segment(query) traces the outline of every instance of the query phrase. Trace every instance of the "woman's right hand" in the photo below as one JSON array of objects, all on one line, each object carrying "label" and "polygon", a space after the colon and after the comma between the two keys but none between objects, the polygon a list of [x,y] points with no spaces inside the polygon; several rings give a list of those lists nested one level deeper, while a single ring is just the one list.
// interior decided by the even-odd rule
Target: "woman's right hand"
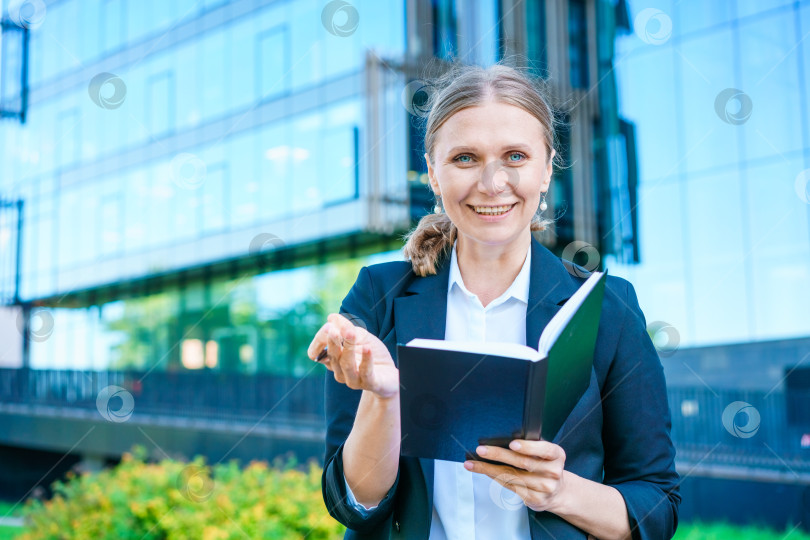
[{"label": "woman's right hand", "polygon": [[380,339],[362,327],[357,326],[340,314],[332,313],[327,318],[327,322],[318,331],[309,346],[307,354],[314,361],[326,346],[328,354],[321,362],[334,374],[335,380],[353,389],[367,390],[384,399],[397,397],[399,393],[399,372],[387,348]]}]

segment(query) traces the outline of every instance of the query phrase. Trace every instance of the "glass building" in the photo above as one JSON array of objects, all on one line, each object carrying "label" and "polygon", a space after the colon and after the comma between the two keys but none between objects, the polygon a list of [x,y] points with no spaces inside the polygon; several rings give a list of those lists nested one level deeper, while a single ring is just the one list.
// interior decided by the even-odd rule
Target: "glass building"
[{"label": "glass building", "polygon": [[810,3],[802,1],[674,2],[631,1],[633,31],[616,39],[615,63],[620,115],[634,124],[638,160],[638,239],[641,256],[639,264],[627,265],[608,257],[607,267],[633,281],[649,320],[664,320],[677,329],[682,347],[810,337],[810,201],[808,183],[810,148],[808,85],[810,74],[810,46],[805,38],[810,30]]},{"label": "glass building", "polygon": [[[556,226],[539,239],[556,253],[591,269],[601,268],[632,281],[666,371],[681,470],[709,462],[735,465],[740,454],[757,456],[756,465],[810,483],[810,420],[804,412],[810,396],[810,48],[810,1],[467,0],[0,0],[0,444],[111,456],[144,437],[130,423],[98,425],[109,438],[96,444],[79,421],[62,439],[52,435],[65,409],[95,409],[100,388],[115,383],[135,395],[135,417],[161,447],[223,456],[223,444],[162,434],[143,414],[154,414],[177,431],[197,429],[177,422],[188,416],[267,428],[260,441],[241,444],[241,456],[273,455],[289,449],[320,458],[323,434],[321,386],[325,370],[307,359],[306,348],[328,313],[336,311],[362,265],[401,258],[402,236],[434,203],[426,179],[420,126],[426,79],[454,61],[486,65],[499,61],[522,65],[546,80],[561,113],[560,150],[569,166],[555,171],[548,201]],[[751,402],[762,412],[761,442],[736,436],[719,422],[725,406],[736,400]],[[56,407],[53,421],[18,408],[28,404]],[[709,512],[711,487],[704,487],[705,501],[685,513]],[[304,435],[275,430],[287,422]],[[16,429],[35,420],[40,430]]]},{"label": "glass building", "polygon": [[[31,337],[15,362],[35,368],[147,368],[160,361],[165,368],[296,372],[305,362],[300,347],[323,314],[336,310],[348,276],[314,263],[388,249],[381,234],[372,239],[374,207],[393,220],[382,231],[408,219],[404,204],[374,204],[372,197],[386,197],[388,186],[377,179],[369,185],[366,154],[373,145],[366,128],[367,49],[383,57],[400,58],[404,52],[404,8],[392,12],[379,2],[357,3],[365,23],[343,37],[323,24],[319,2],[69,1],[29,2],[28,101],[24,123],[3,122],[0,184],[5,199],[23,201],[19,299],[32,321]],[[403,110],[395,124],[383,114],[373,120],[387,127],[386,138],[374,151],[379,170],[392,184],[406,177],[403,148],[406,131]],[[399,99],[390,83],[376,88],[374,99],[384,102]]]},{"label": "glass building", "polygon": [[[5,200],[5,294],[22,314],[5,318],[27,321],[18,353],[5,355],[3,365],[60,369],[192,369],[302,374],[311,368],[304,349],[326,314],[337,309],[361,264],[400,257],[401,236],[431,205],[418,122],[419,85],[425,63],[457,60],[485,65],[517,54],[540,74],[559,73],[551,80],[556,95],[573,97],[581,104],[568,113],[570,132],[561,133],[568,154],[594,166],[560,170],[552,196],[560,217],[555,235],[545,241],[558,249],[577,239],[601,248],[600,233],[608,233],[606,245],[628,230],[609,221],[616,217],[603,195],[628,187],[626,174],[611,186],[606,175],[610,162],[628,153],[614,135],[620,131],[612,85],[589,90],[600,77],[612,80],[609,57],[615,7],[603,3],[590,15],[605,19],[607,38],[597,45],[587,42],[585,3],[575,2],[561,10],[541,2],[481,2],[469,7],[451,1],[369,2],[342,3],[313,1],[167,2],[58,0],[9,3],[5,10],[8,29],[25,27],[27,46],[17,45],[15,32],[6,32],[5,81],[16,81],[20,65],[27,69],[24,99],[7,90],[6,112],[26,104],[19,117],[5,120],[0,131],[0,190]],[[21,217],[19,261],[14,261],[17,217]],[[551,55],[548,43],[561,45]]]}]

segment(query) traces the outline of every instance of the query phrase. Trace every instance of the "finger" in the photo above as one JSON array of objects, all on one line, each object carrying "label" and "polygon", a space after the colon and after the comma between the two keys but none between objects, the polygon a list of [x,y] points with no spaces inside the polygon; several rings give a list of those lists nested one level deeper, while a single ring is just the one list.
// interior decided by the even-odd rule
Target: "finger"
[{"label": "finger", "polygon": [[327,335],[327,366],[335,372],[335,376],[337,381],[345,384],[346,380],[346,376],[345,369],[340,360],[342,353],[342,340],[339,333],[333,325]]},{"label": "finger", "polygon": [[370,388],[374,386],[374,375],[373,364],[370,345],[360,345],[361,355],[361,359],[359,369],[359,373],[361,381],[365,382],[368,387]]},{"label": "finger", "polygon": [[505,487],[514,491],[524,499],[534,487],[537,483],[537,479],[525,471],[520,469],[505,465],[497,465],[473,460],[469,460],[464,463],[465,468],[471,472],[485,475],[496,481]]},{"label": "finger", "polygon": [[352,329],[342,332],[334,328],[330,334],[330,350],[333,342],[337,348],[339,342],[343,341],[339,346],[339,353],[337,356],[337,362],[340,366],[343,375],[346,380],[346,384],[353,388],[359,388],[359,379],[355,344],[353,334],[349,335]]},{"label": "finger", "polygon": [[354,326],[346,317],[339,313],[332,313],[327,316],[327,321],[331,323],[336,327],[342,331],[350,327]]},{"label": "finger", "polygon": [[328,322],[321,326],[321,328],[316,333],[308,347],[307,354],[310,359],[315,360],[320,353],[327,344],[327,336],[332,324]]},{"label": "finger", "polygon": [[466,468],[472,472],[488,476],[493,479],[499,476],[510,476],[519,477],[520,471],[514,467],[506,465],[500,465],[488,463],[476,460],[468,460],[464,462],[465,469]]},{"label": "finger", "polygon": [[339,327],[342,331],[351,328],[357,328],[364,334],[368,334],[368,332],[364,322],[361,318],[350,314],[332,313],[326,319]]},{"label": "finger", "polygon": [[565,458],[565,453],[562,447],[549,441],[536,441],[517,439],[511,442],[509,446],[515,452],[545,460],[555,460]]},{"label": "finger", "polygon": [[480,446],[476,448],[476,454],[489,460],[503,463],[530,472],[536,472],[542,468],[545,462],[535,458],[506,449],[495,446]]}]

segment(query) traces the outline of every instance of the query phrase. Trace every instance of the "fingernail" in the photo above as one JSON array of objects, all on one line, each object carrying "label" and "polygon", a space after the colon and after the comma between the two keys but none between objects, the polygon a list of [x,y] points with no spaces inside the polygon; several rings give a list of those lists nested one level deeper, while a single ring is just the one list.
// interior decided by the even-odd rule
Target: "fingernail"
[{"label": "fingernail", "polygon": [[514,450],[518,450],[521,448],[521,444],[520,443],[516,441],[512,441],[510,444],[510,448]]},{"label": "fingernail", "polygon": [[464,464],[465,469],[470,470],[474,469],[473,468],[473,466],[472,462],[468,461],[465,461]]},{"label": "fingernail", "polygon": [[477,446],[476,453],[479,455],[486,455],[487,451],[486,447],[483,446],[479,446],[478,448]]}]

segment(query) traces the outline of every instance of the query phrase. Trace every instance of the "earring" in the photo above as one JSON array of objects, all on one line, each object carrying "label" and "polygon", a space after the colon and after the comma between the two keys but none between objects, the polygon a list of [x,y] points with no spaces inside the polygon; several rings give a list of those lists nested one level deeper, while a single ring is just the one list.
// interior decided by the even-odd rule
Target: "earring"
[{"label": "earring", "polygon": [[540,211],[542,212],[546,210],[548,206],[545,199],[546,198],[546,194],[544,191],[542,194],[542,198],[539,207]]},{"label": "earring", "polygon": [[433,212],[436,214],[441,214],[442,212],[442,208],[440,204],[438,198],[437,201],[433,209]]}]

